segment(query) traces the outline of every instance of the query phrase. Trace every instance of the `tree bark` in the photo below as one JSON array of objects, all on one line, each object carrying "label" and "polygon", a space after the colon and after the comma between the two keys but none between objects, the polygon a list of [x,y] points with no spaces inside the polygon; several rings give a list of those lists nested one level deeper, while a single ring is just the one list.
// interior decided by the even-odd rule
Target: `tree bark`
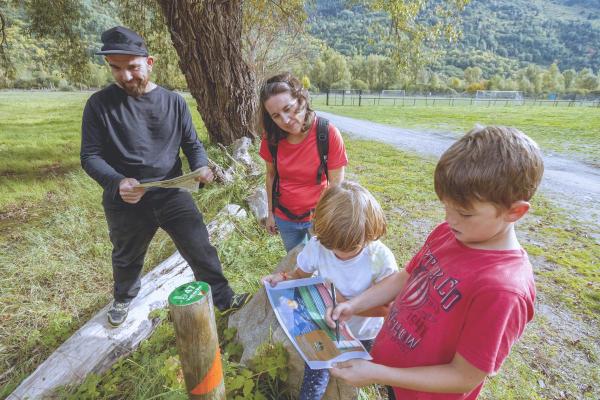
[{"label": "tree bark", "polygon": [[241,43],[242,23],[242,2],[238,0],[158,0],[171,34],[172,41],[180,59],[180,67],[184,74],[192,95],[197,101],[199,113],[202,117],[211,141],[229,145],[236,139],[243,137],[255,138],[254,122],[257,105],[257,97],[255,92],[256,80],[255,74],[243,59]]}]

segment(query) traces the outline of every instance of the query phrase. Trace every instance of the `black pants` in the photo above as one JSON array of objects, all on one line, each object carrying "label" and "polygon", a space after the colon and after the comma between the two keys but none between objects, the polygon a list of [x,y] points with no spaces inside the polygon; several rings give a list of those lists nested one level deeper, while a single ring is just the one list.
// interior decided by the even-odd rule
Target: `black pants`
[{"label": "black pants", "polygon": [[146,252],[150,242],[159,227],[168,233],[182,256],[192,268],[196,280],[207,282],[211,287],[214,305],[221,310],[229,307],[233,292],[223,274],[216,250],[209,242],[208,232],[201,215],[189,193],[175,189],[160,189],[147,192],[137,204],[128,204],[121,201],[104,198],[103,203],[109,230],[110,239],[113,245],[112,259],[114,283],[114,298],[118,301],[130,301],[138,294],[141,284],[141,273]]}]

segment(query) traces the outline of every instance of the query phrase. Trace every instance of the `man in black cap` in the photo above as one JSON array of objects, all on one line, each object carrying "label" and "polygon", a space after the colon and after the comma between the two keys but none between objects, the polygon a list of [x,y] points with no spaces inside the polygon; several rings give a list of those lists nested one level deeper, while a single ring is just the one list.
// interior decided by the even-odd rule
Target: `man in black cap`
[{"label": "man in black cap", "polygon": [[81,163],[84,170],[104,188],[103,204],[113,246],[112,257],[114,284],[114,301],[108,312],[108,322],[116,327],[125,321],[131,300],[138,294],[144,257],[150,242],[159,227],[169,234],[182,256],[192,268],[196,279],[210,283],[215,306],[221,310],[234,310],[247,302],[248,294],[235,295],[224,276],[215,248],[209,242],[208,233],[201,215],[189,193],[178,189],[144,189],[137,186],[141,182],[169,179],[182,174],[182,164],[179,154],[180,147],[186,156],[191,170],[201,170],[197,180],[202,184],[211,182],[213,177],[204,148],[197,136],[188,107],[182,97],[149,81],[155,59],[148,54],[144,41],[135,31],[119,26],[106,31],[100,36],[104,46],[97,54],[105,55],[116,83],[93,94],[88,100],[84,109],[82,125]]}]

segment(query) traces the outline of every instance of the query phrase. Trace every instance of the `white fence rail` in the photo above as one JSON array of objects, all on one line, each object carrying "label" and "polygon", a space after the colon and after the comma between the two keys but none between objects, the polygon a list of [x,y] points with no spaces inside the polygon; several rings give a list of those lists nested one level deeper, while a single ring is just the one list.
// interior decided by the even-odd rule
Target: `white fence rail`
[{"label": "white fence rail", "polygon": [[592,99],[574,99],[570,100],[538,98],[524,98],[519,100],[495,98],[485,99],[471,97],[455,96],[391,96],[381,93],[356,90],[332,90],[328,92],[311,94],[314,104],[324,104],[330,106],[415,106],[443,106],[477,106],[481,107],[492,106],[542,106],[565,107],[600,107],[600,98]]}]

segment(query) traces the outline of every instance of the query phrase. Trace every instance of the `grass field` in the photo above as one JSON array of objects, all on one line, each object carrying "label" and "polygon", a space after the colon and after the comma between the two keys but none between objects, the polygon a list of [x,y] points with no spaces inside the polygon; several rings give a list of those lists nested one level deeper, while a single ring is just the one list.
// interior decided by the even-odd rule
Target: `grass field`
[{"label": "grass field", "polygon": [[593,107],[512,106],[459,105],[455,106],[443,105],[426,105],[422,104],[401,106],[382,105],[348,106],[325,106],[325,99],[320,95],[313,104],[317,109],[342,115],[401,127],[425,129],[431,131],[455,132],[460,135],[472,128],[475,124],[490,125],[504,125],[517,127],[535,139],[545,151],[571,155],[600,167],[600,109]]},{"label": "grass field", "polygon": [[[4,397],[64,340],[110,299],[111,286],[110,249],[106,225],[100,203],[100,188],[78,168],[79,129],[81,110],[89,93],[0,93],[0,147],[1,151],[0,186],[0,330],[0,398]],[[600,379],[599,361],[600,287],[599,246],[566,215],[538,195],[533,211],[518,228],[522,242],[532,257],[538,286],[537,316],[497,376],[488,382],[481,399],[600,398],[600,392],[596,384]],[[346,139],[349,158],[348,178],[362,183],[380,200],[388,218],[389,228],[385,241],[395,254],[400,265],[406,262],[417,249],[433,226],[443,219],[443,214],[433,191],[432,174],[434,163],[383,144]],[[91,376],[83,385],[64,392],[64,398],[131,399],[166,398],[185,399],[170,324],[163,323],[156,334],[137,352],[116,365],[110,373],[100,377]],[[239,224],[231,237],[217,246],[227,276],[236,290],[257,290],[259,277],[267,273],[284,254],[279,238],[269,237],[254,221]],[[249,187],[258,182],[241,179],[229,188],[213,184],[195,196],[208,221],[227,202],[242,204]],[[172,253],[173,246],[165,234],[158,234],[150,247],[145,268],[152,267]],[[228,387],[236,386],[235,375],[257,380],[258,374],[241,369],[228,361],[225,368]],[[210,157],[225,164],[226,160],[214,147],[209,146]],[[365,398],[376,399],[376,391],[366,391]],[[201,120],[194,111],[195,122],[202,132]],[[30,141],[36,152],[28,151]],[[50,174],[43,171],[53,165]]]}]

